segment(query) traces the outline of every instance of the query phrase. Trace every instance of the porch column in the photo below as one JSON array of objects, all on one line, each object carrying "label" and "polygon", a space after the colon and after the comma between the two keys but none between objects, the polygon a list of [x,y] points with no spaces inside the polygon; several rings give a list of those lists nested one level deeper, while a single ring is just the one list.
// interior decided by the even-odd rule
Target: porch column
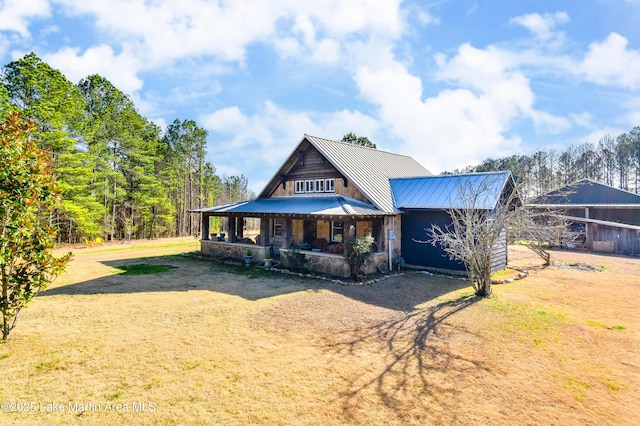
[{"label": "porch column", "polygon": [[264,218],[260,218],[260,231],[261,241],[262,245],[266,247],[270,245],[270,237],[269,218],[268,218],[262,217]]},{"label": "porch column", "polygon": [[202,235],[201,239],[204,240],[209,240],[210,238],[210,216],[206,213],[202,213],[202,218],[201,216],[202,223],[202,227],[201,225],[203,235]]},{"label": "porch column", "polygon": [[343,223],[343,234],[344,232],[343,238],[345,242],[351,240],[355,238],[356,231],[355,226],[356,225],[354,220],[350,218],[346,218]]},{"label": "porch column", "polygon": [[384,251],[384,228],[382,225],[382,220],[378,218],[373,219],[373,224],[372,235],[376,241],[377,247],[377,251]]},{"label": "porch column", "polygon": [[228,222],[229,232],[228,241],[231,242],[235,242],[236,232],[236,218],[235,216],[231,217],[230,215]]},{"label": "porch column", "polygon": [[244,217],[242,216],[238,216],[237,219],[237,227],[238,239],[239,241],[242,240],[243,236],[244,226]]},{"label": "porch column", "polygon": [[283,248],[289,248],[291,247],[292,239],[292,219],[288,217],[284,219],[283,230]]}]

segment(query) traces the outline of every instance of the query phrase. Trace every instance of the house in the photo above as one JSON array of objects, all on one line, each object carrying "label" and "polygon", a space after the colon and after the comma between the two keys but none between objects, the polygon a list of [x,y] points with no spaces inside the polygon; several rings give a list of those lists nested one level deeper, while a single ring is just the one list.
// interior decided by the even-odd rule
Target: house
[{"label": "house", "polygon": [[[456,186],[462,181],[478,184],[489,177],[497,183],[481,208],[490,211],[505,191],[513,187],[513,180],[510,173],[435,176],[411,157],[308,135],[304,136],[266,185],[256,199],[225,205],[193,210],[202,214],[202,230],[201,251],[207,255],[241,258],[250,249],[255,260],[260,262],[271,247],[285,254],[294,247],[299,247],[309,260],[313,271],[335,276],[349,276],[350,270],[344,259],[344,242],[352,237],[372,236],[375,241],[369,273],[378,270],[386,270],[402,257],[408,266],[454,270],[463,270],[463,266],[444,257],[441,248],[417,242],[426,238],[425,230],[433,223],[447,224],[446,209],[455,205]],[[243,223],[247,217],[260,218],[260,233],[254,243],[244,238]],[[210,217],[228,218],[225,238],[214,236],[210,233]],[[496,268],[506,265],[506,246],[496,252]]]},{"label": "house", "polygon": [[584,234],[584,247],[589,250],[614,253],[634,255],[640,254],[640,195],[597,182],[589,179],[583,179],[537,197],[526,205],[530,208],[553,211],[555,215],[567,220],[573,229],[582,230]]}]

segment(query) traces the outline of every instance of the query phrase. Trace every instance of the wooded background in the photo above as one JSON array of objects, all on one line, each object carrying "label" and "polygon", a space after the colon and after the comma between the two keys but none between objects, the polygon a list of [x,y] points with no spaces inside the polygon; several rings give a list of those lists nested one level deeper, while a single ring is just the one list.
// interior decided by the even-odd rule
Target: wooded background
[{"label": "wooded background", "polygon": [[627,132],[614,137],[606,135],[596,142],[586,142],[577,146],[570,146],[561,151],[549,150],[537,150],[531,155],[514,155],[498,159],[488,158],[478,165],[452,171],[449,173],[481,172],[507,170],[512,172],[517,183],[523,185],[523,197],[527,199],[585,178],[640,194],[640,125]]},{"label": "wooded background", "polygon": [[[190,119],[175,119],[166,129],[162,129],[139,113],[130,97],[99,75],[88,76],[76,85],[35,55],[31,53],[3,67],[0,83],[0,119],[11,111],[19,110],[26,119],[34,120],[38,126],[35,137],[40,147],[52,153],[54,175],[64,195],[62,206],[48,213],[48,220],[59,229],[58,242],[76,243],[101,238],[106,240],[195,235],[200,233],[199,216],[189,213],[190,209],[233,202],[255,197],[248,189],[248,179],[243,176],[219,176],[214,165],[205,159],[207,131]],[[516,155],[495,159],[486,159],[481,164],[449,172],[454,173],[511,170],[517,183],[524,185],[523,198],[529,198],[583,178],[587,178],[638,193],[640,189],[640,126],[615,137],[607,135],[595,142],[591,141],[559,151],[538,150],[531,155]],[[212,230],[216,231],[218,224],[212,222]]]},{"label": "wooded background", "polygon": [[32,53],[5,66],[0,81],[0,118],[15,110],[21,111],[22,117],[37,122],[37,128],[34,137],[40,147],[50,153],[53,163],[53,173],[62,191],[63,201],[62,206],[48,213],[48,221],[59,228],[58,242],[76,243],[101,238],[105,240],[195,235],[200,232],[199,215],[189,213],[189,209],[252,198],[246,176],[219,176],[214,165],[205,160],[207,131],[188,119],[177,119],[163,130],[139,113],[130,97],[116,88],[106,79],[98,75],[92,75],[75,84]]}]

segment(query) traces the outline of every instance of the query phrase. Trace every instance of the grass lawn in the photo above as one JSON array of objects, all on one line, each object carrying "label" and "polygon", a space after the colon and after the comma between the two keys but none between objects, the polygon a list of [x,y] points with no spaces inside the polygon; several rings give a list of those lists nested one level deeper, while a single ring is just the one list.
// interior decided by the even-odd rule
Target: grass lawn
[{"label": "grass lawn", "polygon": [[[182,257],[180,252],[196,250],[197,242],[191,238],[77,249],[67,273],[23,311],[9,343],[0,344],[0,366],[6,377],[0,390],[0,424],[363,424],[491,424],[636,425],[640,416],[640,259],[571,252],[552,252],[557,265],[545,269],[521,247],[511,247],[511,264],[530,270],[528,278],[495,286],[491,298],[478,299],[464,280],[413,273],[396,276],[368,286],[347,286]],[[578,263],[596,266],[591,272],[565,266]]]}]

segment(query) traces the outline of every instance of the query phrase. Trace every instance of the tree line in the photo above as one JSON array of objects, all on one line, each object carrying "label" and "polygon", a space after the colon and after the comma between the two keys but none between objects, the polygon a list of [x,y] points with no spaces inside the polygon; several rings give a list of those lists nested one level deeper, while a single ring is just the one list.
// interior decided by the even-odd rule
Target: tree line
[{"label": "tree line", "polygon": [[227,203],[254,197],[248,189],[248,179],[243,176],[219,176],[214,165],[205,159],[207,131],[191,119],[175,119],[165,130],[141,115],[131,98],[101,75],[90,75],[74,85],[60,72],[31,53],[4,66],[0,83],[0,119],[17,110],[24,119],[34,122],[36,127],[32,135],[40,149],[49,152],[52,162],[52,172],[62,193],[62,204],[48,212],[48,223],[58,229],[58,242],[75,243],[100,239],[137,239],[200,234],[200,222],[191,209]]},{"label": "tree line", "polygon": [[514,155],[502,158],[488,158],[476,166],[469,166],[461,170],[456,170],[450,173],[481,172],[504,170],[511,170],[517,184],[522,185],[522,195],[527,198],[536,196],[585,178],[640,194],[640,125],[631,130],[616,137],[605,135],[596,143],[588,142],[578,146],[571,146],[561,151],[549,150],[537,150],[531,155]]}]

